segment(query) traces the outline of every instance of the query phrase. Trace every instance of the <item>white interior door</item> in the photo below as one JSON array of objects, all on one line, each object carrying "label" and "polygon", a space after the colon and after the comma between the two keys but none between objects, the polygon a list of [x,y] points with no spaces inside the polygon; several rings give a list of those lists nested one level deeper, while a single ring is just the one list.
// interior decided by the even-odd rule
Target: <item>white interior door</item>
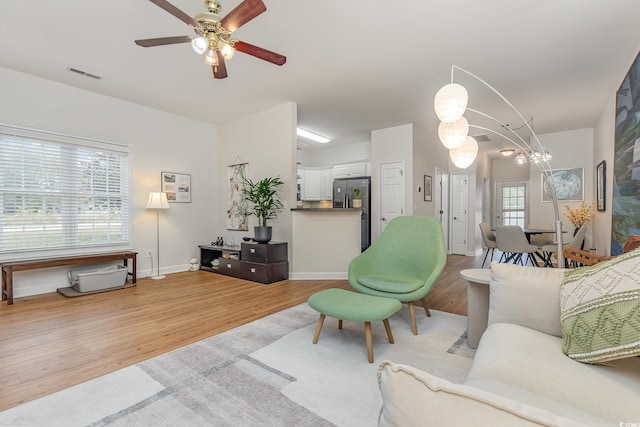
[{"label": "white interior door", "polygon": [[448,253],[451,253],[449,246],[449,206],[450,202],[449,197],[449,176],[448,172],[436,167],[435,190],[434,188],[435,200],[435,215],[439,220],[441,222],[445,240],[445,245]]},{"label": "white interior door", "polygon": [[404,179],[404,161],[389,162],[381,163],[380,168],[380,216],[379,229],[381,234],[390,220],[398,216],[404,215],[404,188],[405,184]]},{"label": "white interior door", "polygon": [[451,222],[452,226],[451,251],[452,254],[466,255],[467,247],[467,228],[468,182],[468,177],[466,173],[454,173],[452,176],[452,192],[451,197],[452,201],[451,210]]}]

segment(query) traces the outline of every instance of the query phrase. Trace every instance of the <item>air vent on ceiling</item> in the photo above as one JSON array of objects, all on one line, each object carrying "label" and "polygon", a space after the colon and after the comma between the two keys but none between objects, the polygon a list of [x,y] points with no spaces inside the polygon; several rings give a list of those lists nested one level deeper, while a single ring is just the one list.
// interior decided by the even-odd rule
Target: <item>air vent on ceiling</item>
[{"label": "air vent on ceiling", "polygon": [[68,67],[67,70],[81,75],[95,79],[101,79],[102,77],[91,73],[71,67]]},{"label": "air vent on ceiling", "polygon": [[479,135],[473,135],[473,138],[476,139],[477,142],[486,142],[490,141],[489,137],[485,134],[481,134]]},{"label": "air vent on ceiling", "polygon": [[297,143],[297,149],[299,149],[303,150],[308,148],[309,147],[309,143],[303,142],[298,140]]}]

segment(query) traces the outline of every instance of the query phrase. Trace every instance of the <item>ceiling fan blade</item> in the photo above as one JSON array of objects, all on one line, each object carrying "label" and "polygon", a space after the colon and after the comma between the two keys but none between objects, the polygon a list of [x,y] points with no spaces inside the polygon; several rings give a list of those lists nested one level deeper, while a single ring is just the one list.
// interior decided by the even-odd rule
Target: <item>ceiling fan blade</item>
[{"label": "ceiling fan blade", "polygon": [[240,41],[235,41],[234,47],[239,51],[280,66],[286,63],[286,57],[277,53]]},{"label": "ceiling fan blade", "polygon": [[190,36],[176,36],[172,37],[166,37],[147,39],[135,40],[136,44],[143,47],[151,47],[155,46],[175,44],[191,42],[191,40],[194,38]]},{"label": "ceiling fan blade", "polygon": [[194,28],[199,28],[200,24],[191,17],[167,1],[165,0],[148,0],[150,1],[166,11],[184,22]]},{"label": "ceiling fan blade", "polygon": [[263,0],[245,0],[230,12],[220,21],[220,25],[228,31],[233,32],[257,16],[266,11],[266,7],[262,1]]},{"label": "ceiling fan blade", "polygon": [[217,79],[223,79],[227,77],[227,72],[226,67],[225,60],[221,52],[217,51],[217,55],[219,64],[218,66],[212,66],[212,78]]}]

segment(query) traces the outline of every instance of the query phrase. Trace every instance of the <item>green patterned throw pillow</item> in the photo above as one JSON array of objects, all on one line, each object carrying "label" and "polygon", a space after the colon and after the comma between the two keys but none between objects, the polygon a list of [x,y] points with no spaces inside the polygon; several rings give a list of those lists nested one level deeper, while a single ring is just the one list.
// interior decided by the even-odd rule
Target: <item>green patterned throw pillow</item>
[{"label": "green patterned throw pillow", "polygon": [[561,286],[561,317],[564,353],[575,360],[590,363],[597,363],[640,355],[640,249],[639,249],[589,267],[584,267],[566,271]]}]

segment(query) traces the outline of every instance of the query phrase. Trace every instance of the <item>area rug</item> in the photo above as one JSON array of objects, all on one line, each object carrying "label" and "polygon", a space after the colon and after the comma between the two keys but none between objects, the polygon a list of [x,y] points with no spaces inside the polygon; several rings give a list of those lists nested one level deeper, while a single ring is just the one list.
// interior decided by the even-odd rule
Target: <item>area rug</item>
[{"label": "area rug", "polygon": [[422,311],[417,311],[419,336],[411,334],[408,307],[404,308],[390,319],[396,344],[389,344],[382,322],[372,324],[375,363],[368,364],[363,323],[345,321],[342,331],[338,329],[336,320],[327,317],[317,345],[311,343],[319,314],[303,304],[227,332],[0,413],[0,426],[84,426],[88,425],[139,426],[376,426],[381,403],[376,374],[377,366],[385,359],[417,367],[454,382],[462,382],[471,366],[474,353],[465,342],[466,317],[432,310],[432,318],[427,318]]}]

